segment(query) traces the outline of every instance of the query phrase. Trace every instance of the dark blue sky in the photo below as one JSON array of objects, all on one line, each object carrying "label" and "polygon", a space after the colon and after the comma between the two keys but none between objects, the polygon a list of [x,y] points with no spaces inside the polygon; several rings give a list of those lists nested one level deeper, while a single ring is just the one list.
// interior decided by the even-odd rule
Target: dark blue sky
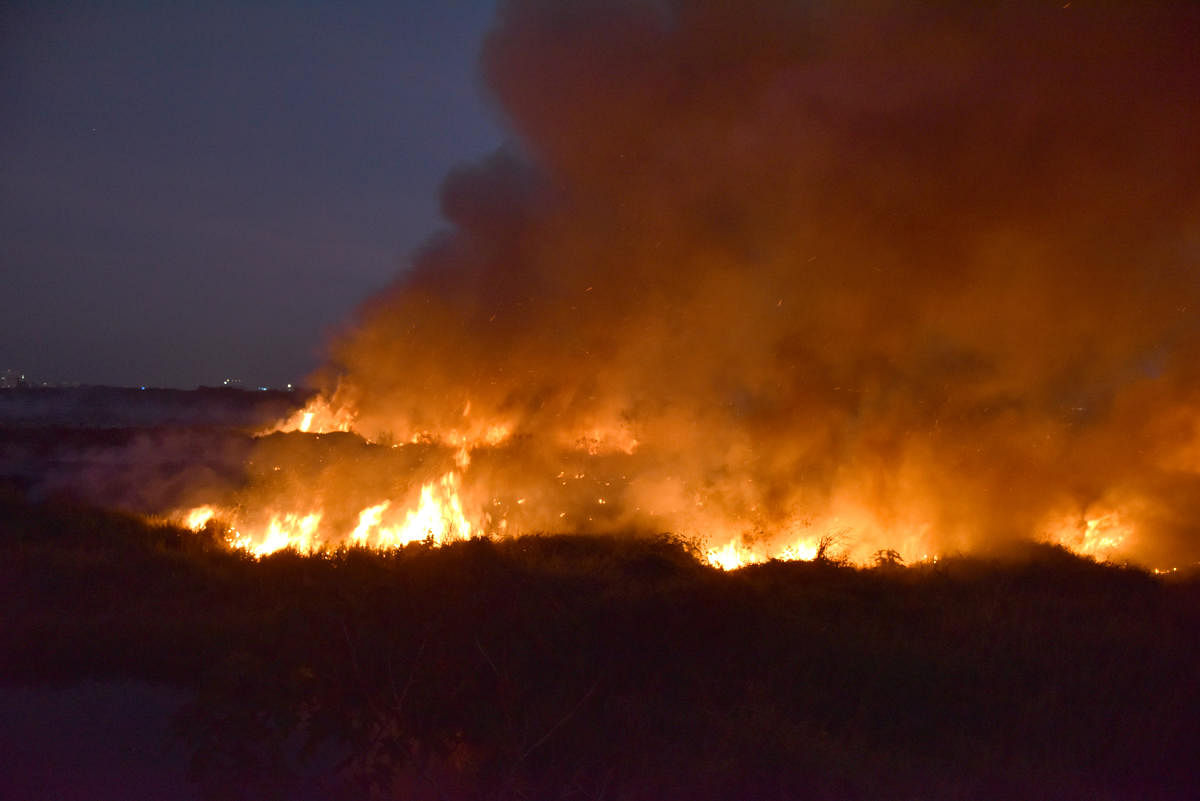
[{"label": "dark blue sky", "polygon": [[4,276],[0,320],[0,369],[19,368],[35,380],[187,387],[237,377],[254,385],[296,382],[319,363],[322,343],[361,301],[404,267],[407,254],[439,227],[438,186],[449,168],[492,152],[503,137],[480,82],[477,51],[492,19],[496,0],[442,0],[404,3],[51,3],[8,4],[0,14],[0,264]]}]

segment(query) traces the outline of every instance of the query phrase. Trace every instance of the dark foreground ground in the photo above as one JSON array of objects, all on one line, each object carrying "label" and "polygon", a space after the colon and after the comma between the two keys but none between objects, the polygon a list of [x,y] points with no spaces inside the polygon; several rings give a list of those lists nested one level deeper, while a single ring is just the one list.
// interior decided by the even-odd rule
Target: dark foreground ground
[{"label": "dark foreground ground", "polygon": [[[417,545],[387,555],[354,550],[320,558],[284,553],[256,562],[197,534],[62,502],[32,500],[17,488],[0,493],[0,675],[9,715],[46,716],[47,730],[60,724],[45,704],[73,705],[126,720],[149,714],[146,732],[163,727],[162,760],[188,764],[198,796],[212,798],[603,799],[1187,799],[1200,789],[1200,580],[1164,582],[1137,570],[1098,565],[1053,549],[1032,549],[1017,561],[946,559],[934,565],[855,569],[832,562],[767,564],[726,574],[701,565],[687,544],[671,538],[529,537],[497,543],[474,541],[438,550]],[[11,791],[37,763],[27,752],[6,780]],[[131,782],[172,782],[131,763]],[[22,720],[26,752],[39,726]],[[117,760],[108,769],[118,785],[124,769]]]}]

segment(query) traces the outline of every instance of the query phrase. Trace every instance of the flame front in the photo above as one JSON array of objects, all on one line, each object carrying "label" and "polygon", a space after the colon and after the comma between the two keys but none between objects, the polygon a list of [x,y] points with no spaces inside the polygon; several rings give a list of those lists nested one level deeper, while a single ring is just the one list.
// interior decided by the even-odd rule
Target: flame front
[{"label": "flame front", "polygon": [[[365,444],[375,452],[404,454],[410,449],[434,449],[454,467],[419,483],[419,490],[377,497],[347,513],[331,514],[327,502],[343,502],[337,492],[323,500],[318,492],[270,490],[270,482],[252,487],[235,505],[208,504],[181,511],[176,517],[188,528],[198,531],[217,522],[225,528],[228,543],[260,557],[287,548],[305,552],[345,545],[384,549],[420,542],[440,545],[477,536],[504,536],[519,531],[591,530],[612,531],[664,528],[706,544],[702,550],[709,564],[727,570],[772,560],[811,560],[822,554],[869,565],[880,551],[910,563],[936,558],[941,550],[935,527],[917,493],[899,506],[895,499],[872,505],[854,483],[825,499],[820,509],[775,520],[763,516],[754,487],[743,482],[740,501],[719,492],[690,490],[678,477],[656,482],[631,474],[626,463],[639,457],[639,442],[627,423],[607,429],[591,424],[577,436],[559,438],[576,467],[531,477],[509,467],[514,430],[511,423],[469,420],[469,404],[455,427],[442,434],[424,431],[404,443]],[[1098,559],[1122,558],[1138,540],[1129,512],[1110,504],[1048,516],[1037,529],[1039,538]],[[260,436],[322,436],[312,428],[353,430],[355,412],[318,396],[309,405]],[[316,483],[345,488],[362,482],[360,468],[336,460]],[[519,477],[519,486],[496,485],[496,460],[500,460],[499,478]],[[269,476],[287,475],[288,465],[272,465]],[[526,493],[539,497],[539,505],[526,504]],[[487,455],[483,466],[475,467],[480,453]]]},{"label": "flame front", "polygon": [[396,506],[390,499],[364,508],[358,513],[356,525],[350,531],[322,530],[323,511],[318,510],[305,513],[279,512],[271,514],[264,525],[257,526],[242,520],[235,509],[222,510],[208,504],[188,510],[177,516],[184,526],[197,532],[216,520],[225,526],[227,543],[261,557],[287,548],[307,553],[325,548],[348,545],[385,549],[422,541],[437,545],[471,538],[473,527],[466,514],[459,493],[460,478],[452,471],[438,479],[422,485],[416,505],[399,516],[387,514]]}]

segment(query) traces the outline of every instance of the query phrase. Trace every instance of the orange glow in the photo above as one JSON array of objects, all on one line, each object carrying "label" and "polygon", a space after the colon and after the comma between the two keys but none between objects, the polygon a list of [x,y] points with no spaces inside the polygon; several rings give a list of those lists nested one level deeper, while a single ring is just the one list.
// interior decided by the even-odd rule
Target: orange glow
[{"label": "orange glow", "polygon": [[427,541],[437,545],[470,538],[474,528],[465,513],[459,494],[460,478],[452,472],[422,486],[415,506],[400,514],[387,514],[395,505],[390,499],[364,508],[357,514],[356,525],[348,531],[322,530],[323,511],[272,513],[264,525],[256,526],[240,519],[236,510],[222,511],[207,505],[188,510],[177,516],[187,528],[198,531],[211,521],[218,520],[226,526],[226,541],[232,546],[261,557],[288,548],[305,553],[343,545],[365,546],[382,549],[398,547],[414,542]]},{"label": "orange glow", "polygon": [[337,406],[319,394],[301,409],[263,433],[299,431],[305,433],[319,433],[344,432],[352,430],[356,416],[344,406]]},{"label": "orange glow", "polygon": [[[629,425],[593,426],[581,434],[559,437],[567,468],[530,474],[528,465],[515,463],[514,423],[471,417],[468,403],[451,429],[414,434],[408,444],[391,444],[384,453],[441,453],[453,468],[408,485],[420,490],[393,490],[348,508],[337,487],[355,488],[363,478],[353,466],[335,462],[315,481],[331,490],[325,493],[295,491],[286,458],[266,469],[282,478],[253,483],[233,505],[206,504],[179,512],[175,518],[197,532],[216,521],[225,527],[227,543],[260,557],[287,548],[305,552],[348,545],[384,549],[420,542],[440,545],[477,536],[502,537],[521,531],[583,531],[667,530],[705,543],[702,554],[711,565],[728,571],[771,560],[814,560],[818,555],[859,565],[873,565],[876,552],[889,551],[908,564],[937,558],[951,538],[937,529],[925,489],[900,470],[894,494],[879,494],[880,479],[850,473],[839,487],[786,514],[767,514],[755,482],[737,478],[698,489],[679,475],[650,481],[627,467],[645,456]],[[1114,504],[1051,516],[1038,528],[1040,538],[1097,559],[1123,558],[1137,541],[1131,516]],[[319,396],[268,433],[351,430],[358,416],[351,407]],[[481,467],[476,464],[478,453],[489,453]],[[414,464],[419,471],[426,457],[421,455]]]},{"label": "orange glow", "polygon": [[631,456],[636,452],[640,443],[633,434],[628,425],[619,425],[608,428],[598,426],[587,429],[572,439],[565,443],[574,448],[592,455],[597,455],[607,453],[623,453]]},{"label": "orange glow", "polygon": [[234,530],[230,531],[230,544],[248,551],[257,556],[263,556],[287,548],[306,553],[319,549],[320,544],[317,535],[322,515],[319,511],[306,514],[288,513],[273,515],[263,531],[256,535]]},{"label": "orange glow", "polygon": [[212,506],[204,505],[190,510],[183,516],[183,525],[188,528],[194,531],[198,531],[204,528],[217,512]]},{"label": "orange glow", "polygon": [[1134,527],[1120,510],[1110,509],[1103,510],[1089,509],[1086,514],[1068,515],[1051,521],[1045,528],[1045,539],[1051,543],[1061,545],[1076,553],[1102,560],[1118,558],[1129,550],[1136,540]]},{"label": "orange glow", "polygon": [[390,501],[385,501],[377,505],[365,508],[359,513],[357,525],[351,533],[350,538],[351,543],[355,545],[365,545],[369,544],[372,532],[378,528],[382,520],[383,513],[390,507]]},{"label": "orange glow", "polygon": [[459,479],[454,472],[445,475],[438,481],[422,485],[418,506],[407,512],[402,523],[395,526],[381,526],[377,531],[373,544],[377,547],[395,547],[418,541],[429,541],[440,546],[451,541],[471,538],[472,527],[464,514],[461,500],[458,495]]}]

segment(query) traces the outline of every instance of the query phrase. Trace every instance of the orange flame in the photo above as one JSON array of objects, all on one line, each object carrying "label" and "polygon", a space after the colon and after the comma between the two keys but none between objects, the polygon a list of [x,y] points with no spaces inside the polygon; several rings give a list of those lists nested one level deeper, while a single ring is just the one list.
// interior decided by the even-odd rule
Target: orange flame
[{"label": "orange flame", "polygon": [[[660,481],[614,482],[582,472],[559,471],[546,480],[559,491],[585,497],[570,513],[538,509],[516,486],[506,501],[484,491],[472,469],[474,451],[507,446],[516,431],[512,422],[473,418],[467,402],[459,426],[444,432],[417,432],[408,438],[421,446],[433,444],[452,449],[455,469],[422,484],[414,498],[383,497],[360,508],[351,518],[332,515],[312,496],[289,509],[287,502],[263,502],[270,513],[264,518],[251,503],[224,510],[210,503],[181,511],[175,518],[196,532],[217,521],[225,525],[228,543],[260,557],[287,548],[305,552],[348,545],[385,549],[422,541],[440,545],[477,536],[503,536],[514,531],[507,514],[514,513],[540,531],[555,525],[578,525],[590,530],[618,530],[641,519],[666,524],[676,533],[708,540],[703,556],[711,565],[728,571],[771,560],[811,560],[822,554],[860,565],[872,564],[874,554],[884,550],[909,563],[937,558],[932,525],[915,499],[902,508],[867,502],[858,484],[847,484],[823,499],[819,514],[760,520],[753,487],[746,488],[744,500],[732,502],[721,494],[689,490],[685,481],[672,476]],[[1040,528],[1042,539],[1097,559],[1113,559],[1125,554],[1136,539],[1131,519],[1117,506],[1097,506],[1049,518]],[[359,415],[350,406],[319,396],[265,433],[294,431],[312,433],[352,430]],[[632,457],[640,445],[629,425],[593,426],[562,446],[585,460]],[[552,496],[540,498],[545,506],[558,505]],[[652,507],[672,509],[664,519]],[[474,479],[469,493],[463,484]]]},{"label": "orange flame", "polygon": [[352,431],[357,416],[345,406],[336,406],[323,396],[317,395],[303,407],[290,416],[264,431],[263,434],[298,431],[304,433],[327,433]]},{"label": "orange flame", "polygon": [[265,525],[255,528],[239,520],[234,510],[221,511],[209,504],[187,510],[177,516],[184,526],[197,532],[214,520],[220,520],[227,525],[226,541],[232,546],[248,551],[256,556],[262,556],[286,549],[309,552],[345,544],[381,548],[399,547],[413,542],[428,541],[437,545],[470,538],[473,528],[465,513],[459,493],[460,477],[452,472],[422,486],[417,505],[400,516],[386,517],[393,501],[387,500],[361,510],[353,529],[341,536],[336,532],[323,532],[320,526],[325,514],[319,510],[304,513],[280,512],[272,514]]},{"label": "orange flame", "polygon": [[1113,559],[1126,552],[1136,539],[1134,528],[1119,509],[1089,509],[1086,514],[1068,515],[1052,520],[1045,528],[1045,539],[1054,544],[1062,545],[1073,552],[1099,559]]}]

